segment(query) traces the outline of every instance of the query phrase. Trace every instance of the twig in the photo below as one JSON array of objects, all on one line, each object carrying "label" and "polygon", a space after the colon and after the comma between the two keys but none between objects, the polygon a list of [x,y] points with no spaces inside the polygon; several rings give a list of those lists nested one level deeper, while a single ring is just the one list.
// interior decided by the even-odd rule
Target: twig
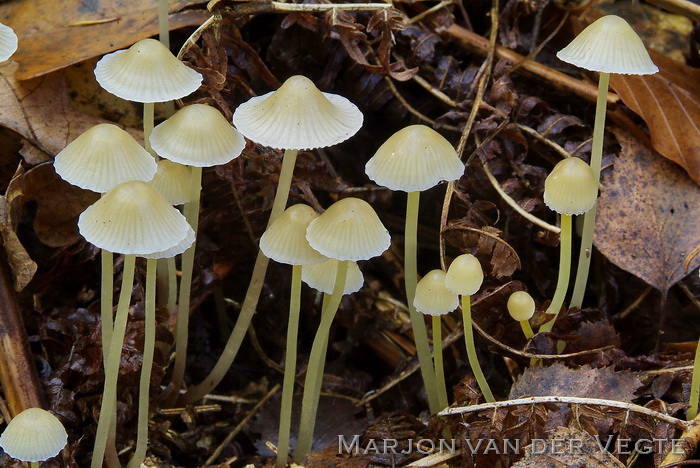
[{"label": "twig", "polygon": [[637,308],[652,290],[652,287],[648,286],[639,296],[638,298],[620,313],[620,318],[624,318]]},{"label": "twig", "polygon": [[700,6],[690,1],[684,0],[647,0],[652,4],[671,12],[683,15],[694,21],[700,21]]},{"label": "twig", "polygon": [[697,431],[698,440],[700,440],[700,426],[693,422],[684,421],[676,418],[635,404],[612,400],[593,398],[589,398],[562,396],[536,396],[511,400],[473,405],[464,407],[450,407],[437,414],[440,416],[444,416],[474,412],[485,410],[494,410],[507,407],[551,403],[556,403],[578,405],[589,405],[604,406],[618,408],[652,417],[653,418],[667,423],[675,427],[685,430],[693,428]]},{"label": "twig", "polygon": [[329,3],[310,4],[306,3],[302,4],[288,3],[274,1],[269,4],[271,4],[275,12],[324,12],[336,10],[337,11],[366,11],[383,10],[391,8],[394,6],[390,3],[349,3],[345,4]]},{"label": "twig", "polygon": [[443,0],[441,2],[426,10],[407,20],[407,24],[412,24],[421,20],[422,19],[447,6],[453,4],[453,0]]},{"label": "twig", "polygon": [[[700,415],[690,422],[686,423],[688,427],[684,428],[684,431],[679,440],[673,441],[674,445],[662,462],[660,466],[663,467],[667,467],[684,461],[695,452],[696,448],[700,442]],[[683,450],[676,450],[679,448]]]},{"label": "twig", "polygon": [[276,384],[248,413],[240,422],[226,437],[217,447],[212,454],[204,463],[203,467],[208,467],[216,460],[223,450],[243,428],[247,425],[249,421],[257,412],[273,395],[279,391],[281,385]]}]

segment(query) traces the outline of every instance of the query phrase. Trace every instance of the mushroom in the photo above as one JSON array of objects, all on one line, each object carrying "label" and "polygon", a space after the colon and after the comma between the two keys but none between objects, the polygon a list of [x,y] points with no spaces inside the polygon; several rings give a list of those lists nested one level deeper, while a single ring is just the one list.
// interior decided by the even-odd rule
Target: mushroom
[{"label": "mushroom", "polygon": [[48,411],[37,407],[26,409],[15,416],[9,423],[0,437],[0,447],[11,457],[21,461],[30,462],[32,467],[39,467],[38,462],[46,460],[59,454],[67,443],[68,435],[63,425],[58,418]]},{"label": "mushroom", "polygon": [[484,277],[481,265],[477,258],[470,254],[462,254],[453,260],[446,273],[445,284],[448,289],[461,296],[461,301],[465,342],[468,360],[478,384],[487,402],[494,402],[495,399],[481,368],[476,351],[474,339],[471,310],[470,297],[479,290],[483,282]]},{"label": "mushroom", "polygon": [[450,313],[459,306],[459,296],[448,289],[445,284],[446,273],[442,270],[436,269],[431,271],[417,283],[413,304],[418,312],[432,316],[433,350],[439,406],[441,410],[449,406],[444,373],[442,346],[442,337],[441,316]]},{"label": "mushroom", "polygon": [[[306,77],[298,75],[288,78],[278,90],[253,98],[239,106],[234,112],[233,123],[243,135],[257,143],[285,150],[276,193],[268,222],[268,226],[281,214],[286,205],[291,185],[293,172],[298,150],[321,148],[342,142],[354,135],[362,125],[363,117],[358,108],[344,97],[322,92]],[[207,377],[199,384],[191,389],[180,399],[187,404],[197,401],[216,387],[230,367],[246,334],[256,309],[268,264],[268,258],[259,250],[254,264],[252,276],[235,326],[217,363]]]},{"label": "mushroom", "polygon": [[[643,75],[658,73],[658,68],[652,61],[641,39],[623,18],[613,15],[609,15],[600,18],[587,27],[567,46],[556,54],[559,59],[585,69],[600,72],[590,164],[597,183],[600,179],[607,96],[610,73]],[[571,302],[571,307],[581,307],[589,271],[596,210],[596,205],[585,215],[577,272]]]},{"label": "mushroom", "polygon": [[408,192],[405,223],[404,260],[406,297],[422,376],[428,397],[430,412],[435,413],[440,410],[437,398],[437,391],[424,318],[416,312],[413,303],[417,279],[417,228],[420,192],[428,189],[443,181],[453,181],[459,179],[464,171],[464,166],[452,145],[442,136],[434,130],[424,125],[412,125],[398,131],[382,144],[373,157],[367,163],[365,169],[367,176],[377,183],[392,190]]},{"label": "mushroom", "polygon": [[531,339],[534,335],[533,331],[529,323],[529,319],[534,315],[535,309],[535,302],[531,295],[525,291],[516,291],[510,295],[507,304],[507,309],[510,315],[514,320],[518,321],[527,340]]},{"label": "mushroom", "polygon": [[547,206],[561,215],[560,250],[560,264],[557,285],[552,301],[546,312],[552,315],[551,319],[540,327],[539,332],[550,332],[562,306],[568,285],[571,265],[571,235],[572,223],[571,216],[584,214],[595,205],[598,191],[598,182],[591,167],[579,158],[569,157],[556,164],[545,181],[544,201]]},{"label": "mushroom", "polygon": [[13,29],[1,23],[0,24],[0,63],[8,60],[17,49],[18,45],[18,39]]},{"label": "mushroom", "polygon": [[312,347],[305,381],[297,448],[293,457],[298,464],[311,449],[324,367],[324,363],[331,325],[347,285],[348,262],[368,259],[383,253],[390,246],[390,236],[371,206],[363,200],[356,198],[345,198],[336,202],[317,218],[310,223],[306,232],[306,237],[311,247],[327,257],[338,260],[333,291],[322,310],[321,319]]}]

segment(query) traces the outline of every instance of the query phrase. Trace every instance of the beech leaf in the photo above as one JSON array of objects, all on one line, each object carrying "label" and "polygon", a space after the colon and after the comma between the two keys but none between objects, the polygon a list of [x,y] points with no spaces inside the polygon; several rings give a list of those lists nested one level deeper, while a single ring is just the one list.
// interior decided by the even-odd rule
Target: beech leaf
[{"label": "beech leaf", "polygon": [[[658,156],[627,133],[617,130],[615,134],[622,147],[619,157],[614,165],[614,173],[602,180],[594,240],[596,247],[614,264],[639,278],[660,291],[665,292],[685,276],[684,261],[689,253],[700,244],[700,189],[679,167]],[[700,257],[696,257],[688,264],[691,270],[700,266]]]}]

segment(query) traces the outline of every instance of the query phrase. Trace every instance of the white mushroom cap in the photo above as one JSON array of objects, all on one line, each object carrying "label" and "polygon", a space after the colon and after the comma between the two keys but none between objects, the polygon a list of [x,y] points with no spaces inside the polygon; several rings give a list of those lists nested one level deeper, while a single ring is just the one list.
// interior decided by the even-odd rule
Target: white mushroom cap
[{"label": "white mushroom cap", "polygon": [[164,158],[183,164],[200,167],[208,167],[227,163],[240,155],[245,146],[245,140],[241,135],[215,107],[203,104],[194,104],[182,108],[171,117],[154,128],[150,138],[151,146],[157,154]]},{"label": "white mushroom cap", "polygon": [[466,296],[470,296],[476,293],[482,285],[484,277],[483,271],[480,263],[477,258],[470,254],[462,254],[453,260],[448,269],[446,275],[445,283],[447,288],[456,294]]},{"label": "white mushroom cap", "polygon": [[453,147],[444,137],[434,130],[424,125],[411,125],[395,133],[380,147],[372,158],[366,164],[365,169],[367,176],[378,184],[393,189],[407,192],[422,191],[432,187],[443,181],[451,181],[459,179],[464,172],[464,166]]},{"label": "white mushroom cap", "polygon": [[365,260],[381,254],[390,246],[390,235],[379,219],[373,208],[366,201],[350,197],[339,200],[332,205],[322,214],[310,223],[305,235],[311,247],[327,257],[342,260]]},{"label": "white mushroom cap", "polygon": [[446,272],[436,269],[431,271],[420,280],[417,284],[413,303],[417,311],[424,314],[433,315],[444,315],[456,309],[459,304],[459,296],[445,287],[445,282]]},{"label": "white mushroom cap", "polygon": [[194,231],[190,226],[184,239],[174,246],[165,250],[149,254],[142,255],[144,258],[153,259],[170,258],[180,254],[192,246],[195,240],[196,236]]},{"label": "white mushroom cap", "polygon": [[652,61],[642,41],[637,34],[623,18],[615,15],[608,15],[597,20],[584,29],[570,44],[556,54],[558,58],[566,62],[588,70],[610,73],[644,75],[658,72],[658,68]]},{"label": "white mushroom cap", "polygon": [[202,75],[180,61],[159,41],[152,39],[144,39],[133,44],[130,48],[105,55],[97,64],[95,70],[95,75],[98,82],[105,90],[123,99],[141,103],[163,102],[181,98],[190,94],[198,89],[202,81]]},{"label": "white mushroom cap", "polygon": [[[302,281],[312,288],[327,294],[332,294],[334,286],[338,263],[337,259],[329,259],[321,263],[303,266],[302,271]],[[358,291],[362,288],[364,282],[364,278],[356,262],[352,261],[347,261],[347,277],[343,294],[351,294]]]},{"label": "white mushroom cap", "polygon": [[253,98],[242,104],[234,111],[233,123],[244,136],[257,143],[274,148],[304,150],[332,146],[348,139],[358,131],[363,121],[363,115],[357,107],[344,97],[319,91],[311,80],[298,74],[286,80],[278,90]]},{"label": "white mushroom cap", "polygon": [[311,222],[319,216],[309,205],[297,204],[286,209],[267,229],[260,239],[260,248],[267,257],[278,262],[293,265],[309,265],[324,262],[327,258],[311,247],[306,239],[306,229]]},{"label": "white mushroom cap", "polygon": [[65,447],[68,437],[66,430],[58,418],[49,412],[40,408],[29,408],[20,413],[12,419],[0,437],[0,447],[11,457],[22,461],[31,462],[43,461],[57,455]]},{"label": "white mushroom cap", "polygon": [[108,192],[99,200],[84,211],[80,216],[78,222],[79,231],[84,238],[96,246],[111,252],[143,256],[168,250],[181,242],[186,236],[190,227],[182,214],[170,205],[164,197],[146,183],[139,181],[130,181],[119,185]]},{"label": "white mushroom cap", "polygon": [[557,163],[545,180],[544,203],[551,209],[561,214],[574,215],[580,215],[591,209],[596,201],[598,190],[598,183],[590,166],[577,157],[569,157]]},{"label": "white mushroom cap", "polygon": [[0,23],[0,62],[8,60],[17,49],[18,45],[18,39],[13,29],[5,25]]},{"label": "white mushroom cap", "polygon": [[151,155],[127,132],[113,124],[98,124],[84,132],[57,154],[54,163],[54,167],[58,175],[68,182],[79,187],[101,193],[106,192],[117,185],[130,180],[136,180],[147,181],[153,178],[156,171],[156,163]]},{"label": "white mushroom cap", "polygon": [[511,294],[507,302],[507,308],[510,315],[514,320],[519,321],[529,320],[534,314],[536,306],[534,300],[530,294],[524,291],[517,291]]},{"label": "white mushroom cap", "polygon": [[191,169],[187,166],[165,159],[163,159],[157,162],[157,170],[153,178],[147,183],[166,198],[171,205],[180,205],[188,202],[190,197]]}]

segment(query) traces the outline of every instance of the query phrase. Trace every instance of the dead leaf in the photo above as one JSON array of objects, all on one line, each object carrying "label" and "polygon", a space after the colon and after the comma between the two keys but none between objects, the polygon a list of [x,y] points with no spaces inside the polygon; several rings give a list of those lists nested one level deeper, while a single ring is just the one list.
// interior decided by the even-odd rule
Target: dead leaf
[{"label": "dead leaf", "polygon": [[[16,78],[20,80],[31,79],[99,55],[130,46],[134,42],[158,34],[158,15],[156,2],[145,2],[138,0],[122,0],[118,2],[87,2],[80,0],[26,0],[22,2],[4,5],[0,13],[6,18],[5,23],[14,29],[19,38],[19,47],[12,59],[20,64]],[[169,21],[171,30],[189,26],[198,26],[211,15],[205,10],[182,10],[186,7],[202,3],[191,0],[169,0]]]},{"label": "dead leaf", "polygon": [[[620,156],[615,163],[613,175],[602,180],[594,241],[597,248],[614,264],[662,292],[666,291],[685,276],[684,263],[687,254],[700,243],[700,190],[679,167],[657,156],[629,135],[621,131],[614,131],[622,147]],[[690,262],[691,271],[700,265],[700,256]]]},{"label": "dead leaf", "polygon": [[476,248],[476,252],[471,252],[479,259],[484,268],[485,273],[500,279],[511,276],[515,270],[521,267],[520,259],[516,251],[506,241],[501,238],[500,233],[497,229],[486,226],[482,229],[468,226],[458,220],[449,224],[442,232],[449,243],[465,251]]},{"label": "dead leaf", "polygon": [[659,74],[641,76],[612,74],[610,80],[611,87],[617,92],[628,107],[644,119],[649,129],[653,146],[660,154],[682,166],[696,183],[700,183],[700,70],[686,66],[668,58],[650,51],[653,60],[659,67]]}]

